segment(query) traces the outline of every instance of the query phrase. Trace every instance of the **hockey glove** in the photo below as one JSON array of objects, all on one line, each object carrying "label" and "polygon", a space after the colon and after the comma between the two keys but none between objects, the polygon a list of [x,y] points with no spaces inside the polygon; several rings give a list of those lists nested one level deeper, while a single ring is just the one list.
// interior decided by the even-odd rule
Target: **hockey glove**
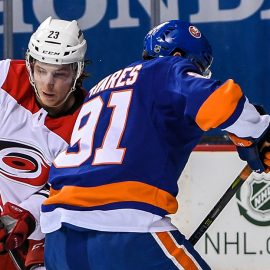
[{"label": "hockey glove", "polygon": [[0,241],[6,250],[12,250],[21,246],[24,242],[35,229],[36,225],[35,219],[30,212],[14,204],[7,202],[3,207],[3,211],[0,218],[6,229],[7,235],[3,235]]},{"label": "hockey glove", "polygon": [[254,140],[255,139],[240,138],[233,134],[229,133],[228,135],[229,137],[236,146],[239,156],[242,160],[247,161],[248,164],[253,171],[259,173],[265,172],[269,172],[270,170],[270,125],[266,130],[258,139]]},{"label": "hockey glove", "polygon": [[43,269],[45,270],[44,263],[44,239],[40,240],[35,240],[29,239],[29,246],[28,251],[26,256],[25,265],[28,268],[26,269],[34,270],[32,269],[39,270]]}]

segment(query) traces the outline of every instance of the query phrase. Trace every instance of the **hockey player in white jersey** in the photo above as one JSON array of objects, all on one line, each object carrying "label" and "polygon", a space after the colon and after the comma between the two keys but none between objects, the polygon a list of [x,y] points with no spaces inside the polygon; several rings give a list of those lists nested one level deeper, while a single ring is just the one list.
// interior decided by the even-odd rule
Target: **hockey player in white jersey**
[{"label": "hockey player in white jersey", "polygon": [[39,27],[31,37],[29,42],[25,60],[6,60],[0,61],[0,191],[1,220],[0,239],[0,269],[11,270],[16,269],[14,264],[9,257],[10,251],[17,254],[26,269],[45,269],[43,261],[44,236],[41,232],[39,222],[40,205],[49,193],[46,187],[48,172],[52,162],[58,154],[66,148],[69,142],[74,123],[86,93],[82,86],[82,82],[86,75],[84,68],[84,60],[87,44],[76,20],[69,21],[53,19],[49,16]]}]

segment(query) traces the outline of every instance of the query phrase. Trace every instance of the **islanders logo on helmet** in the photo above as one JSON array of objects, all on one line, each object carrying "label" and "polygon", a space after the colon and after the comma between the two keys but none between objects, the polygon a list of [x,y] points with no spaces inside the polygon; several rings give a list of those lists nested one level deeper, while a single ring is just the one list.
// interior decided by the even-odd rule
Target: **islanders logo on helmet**
[{"label": "islanders logo on helmet", "polygon": [[197,27],[193,26],[189,26],[189,32],[193,37],[197,38],[201,38],[201,33]]}]

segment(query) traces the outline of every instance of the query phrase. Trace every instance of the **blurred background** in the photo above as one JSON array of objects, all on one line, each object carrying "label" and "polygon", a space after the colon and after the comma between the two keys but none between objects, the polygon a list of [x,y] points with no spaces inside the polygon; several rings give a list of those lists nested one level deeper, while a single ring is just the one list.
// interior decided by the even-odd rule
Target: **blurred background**
[{"label": "blurred background", "polygon": [[[88,43],[87,57],[92,63],[86,69],[92,75],[85,83],[85,88],[89,89],[103,77],[132,62],[141,57],[143,41],[144,37],[151,27],[167,20],[174,19],[181,19],[189,21],[198,27],[208,38],[212,45],[214,58],[212,69],[213,77],[222,81],[232,78],[241,85],[244,92],[249,98],[251,102],[264,105],[265,109],[270,113],[270,93],[267,79],[270,69],[269,61],[270,57],[269,51],[270,31],[270,1],[261,0],[136,0],[53,0],[1,0],[0,5],[0,59],[7,58],[23,59],[30,36],[42,21],[49,16],[66,20],[77,19]],[[214,142],[223,136],[215,131],[211,131],[206,134],[206,140],[211,142],[214,136]]]}]

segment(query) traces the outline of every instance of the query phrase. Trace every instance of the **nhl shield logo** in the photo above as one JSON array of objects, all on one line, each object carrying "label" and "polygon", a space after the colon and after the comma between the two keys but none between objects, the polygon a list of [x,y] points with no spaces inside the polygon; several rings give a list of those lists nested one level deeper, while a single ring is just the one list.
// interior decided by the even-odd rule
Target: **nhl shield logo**
[{"label": "nhl shield logo", "polygon": [[240,190],[237,191],[236,195],[237,203],[240,215],[244,217],[248,221],[253,224],[259,226],[270,226],[270,173],[264,176],[260,175],[257,176],[253,175],[246,180],[247,183],[241,186]]},{"label": "nhl shield logo", "polygon": [[250,183],[250,192],[251,196],[250,197],[250,201],[251,207],[255,210],[259,212],[264,213],[270,212],[270,181],[263,179],[259,181],[255,179],[254,180],[254,181]]}]

